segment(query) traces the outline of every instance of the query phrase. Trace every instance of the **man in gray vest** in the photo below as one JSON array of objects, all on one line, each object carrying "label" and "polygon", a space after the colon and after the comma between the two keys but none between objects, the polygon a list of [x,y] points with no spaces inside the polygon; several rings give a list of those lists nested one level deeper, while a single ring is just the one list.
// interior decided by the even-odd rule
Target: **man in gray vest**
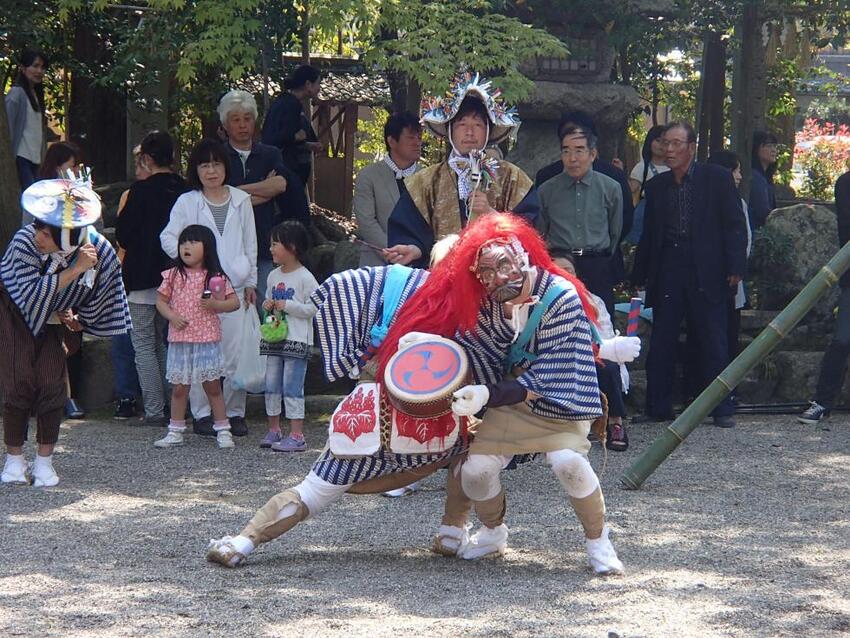
[{"label": "man in gray vest", "polygon": [[366,243],[361,246],[359,266],[381,266],[387,263],[384,254],[387,247],[387,221],[404,188],[404,178],[411,176],[418,170],[418,163],[421,153],[421,125],[416,117],[408,111],[391,115],[384,126],[384,136],[387,152],[383,159],[362,169],[356,178],[353,209],[358,226],[358,236]]}]

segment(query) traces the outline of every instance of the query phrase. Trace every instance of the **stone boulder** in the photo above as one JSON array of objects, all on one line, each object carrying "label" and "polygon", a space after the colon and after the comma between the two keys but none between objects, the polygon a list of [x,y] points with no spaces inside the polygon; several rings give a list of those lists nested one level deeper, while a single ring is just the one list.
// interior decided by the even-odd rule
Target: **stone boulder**
[{"label": "stone boulder", "polygon": [[[799,204],[777,209],[770,214],[764,227],[756,233],[752,255],[750,277],[755,305],[762,310],[782,310],[817,273],[837,251],[837,224],[835,214],[826,207],[808,204]],[[822,298],[812,310],[806,322],[828,319],[832,314],[837,294],[835,289]]]}]

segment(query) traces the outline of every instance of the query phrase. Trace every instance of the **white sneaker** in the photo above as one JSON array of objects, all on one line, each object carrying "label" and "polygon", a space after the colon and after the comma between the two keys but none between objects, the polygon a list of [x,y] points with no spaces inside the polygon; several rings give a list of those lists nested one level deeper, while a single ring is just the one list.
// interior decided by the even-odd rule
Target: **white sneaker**
[{"label": "white sneaker", "polygon": [[469,531],[471,524],[469,523],[462,528],[454,526],[441,525],[432,543],[431,552],[449,557],[456,557],[461,547],[465,545],[469,542]]},{"label": "white sneaker", "polygon": [[493,529],[484,526],[469,538],[468,542],[461,545],[457,553],[458,557],[468,560],[474,560],[491,557],[500,557],[504,555],[507,547],[508,529],[504,523]]},{"label": "white sneaker", "polygon": [[232,536],[226,536],[220,539],[211,539],[208,545],[206,555],[206,559],[211,562],[215,562],[229,568],[237,567],[245,561],[246,556],[238,551],[234,545]]},{"label": "white sneaker", "polygon": [[421,481],[416,481],[416,482],[400,488],[394,490],[390,490],[382,493],[382,495],[388,497],[392,498],[396,498],[404,496],[407,494],[413,493],[419,489]]},{"label": "white sneaker", "polygon": [[184,444],[183,434],[179,432],[169,430],[165,437],[154,442],[154,446],[161,448],[167,448],[181,446]]},{"label": "white sneaker", "polygon": [[23,457],[13,457],[7,454],[1,478],[2,483],[25,484],[29,484],[29,478],[27,475],[27,464]]},{"label": "white sneaker", "polygon": [[231,448],[235,447],[232,436],[231,432],[228,430],[222,430],[217,433],[216,438],[217,445],[219,449]]},{"label": "white sneaker", "polygon": [[603,528],[602,535],[597,539],[586,539],[586,546],[588,555],[589,563],[596,574],[603,574],[615,573],[622,574],[624,571],[624,567],[621,561],[619,560],[612,544],[608,537],[610,529],[607,525]]},{"label": "white sneaker", "polygon": [[59,482],[59,478],[54,469],[51,461],[41,461],[37,458],[32,467],[33,487],[49,487],[56,486]]}]

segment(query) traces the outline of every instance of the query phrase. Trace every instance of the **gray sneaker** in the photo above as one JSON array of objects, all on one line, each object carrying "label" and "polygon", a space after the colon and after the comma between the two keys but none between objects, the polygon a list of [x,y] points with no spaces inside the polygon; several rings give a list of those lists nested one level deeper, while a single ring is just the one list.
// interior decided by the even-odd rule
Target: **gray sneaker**
[{"label": "gray sneaker", "polygon": [[816,425],[822,420],[829,418],[830,414],[830,410],[814,401],[811,401],[809,407],[801,415],[797,417],[797,421],[803,424],[812,425]]},{"label": "gray sneaker", "polygon": [[278,452],[297,452],[306,451],[306,441],[302,439],[301,440],[288,436],[286,438],[271,445],[271,450]]}]

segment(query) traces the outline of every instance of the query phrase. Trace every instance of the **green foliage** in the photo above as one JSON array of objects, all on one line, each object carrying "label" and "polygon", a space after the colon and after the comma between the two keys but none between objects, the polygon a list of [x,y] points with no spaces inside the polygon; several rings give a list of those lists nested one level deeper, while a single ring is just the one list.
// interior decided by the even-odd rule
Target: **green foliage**
[{"label": "green foliage", "polygon": [[847,170],[850,159],[850,129],[845,125],[836,126],[829,122],[823,123],[810,119],[805,122],[802,132],[798,133],[795,149],[795,167],[803,172],[802,195],[813,199],[829,201],[833,199],[833,187],[838,177]]},{"label": "green foliage", "polygon": [[387,151],[383,138],[383,129],[389,116],[386,110],[380,109],[374,112],[374,118],[371,120],[359,119],[357,123],[356,142],[359,153],[365,156],[354,159],[355,175],[363,168],[373,162]]},{"label": "green foliage", "polygon": [[400,33],[398,38],[379,40],[366,56],[366,61],[392,71],[398,72],[416,81],[425,92],[444,92],[450,80],[458,71],[470,69],[480,71],[495,80],[507,100],[514,101],[526,97],[534,84],[520,72],[520,63],[538,56],[566,56],[566,45],[549,33],[493,11],[493,3],[485,0],[432,0],[421,3],[396,0],[383,2],[379,26],[382,30]]},{"label": "green foliage", "polygon": [[826,97],[816,99],[811,102],[805,114],[806,118],[814,119],[820,122],[831,122],[839,125],[842,124],[850,126],[850,104],[845,97]]}]

